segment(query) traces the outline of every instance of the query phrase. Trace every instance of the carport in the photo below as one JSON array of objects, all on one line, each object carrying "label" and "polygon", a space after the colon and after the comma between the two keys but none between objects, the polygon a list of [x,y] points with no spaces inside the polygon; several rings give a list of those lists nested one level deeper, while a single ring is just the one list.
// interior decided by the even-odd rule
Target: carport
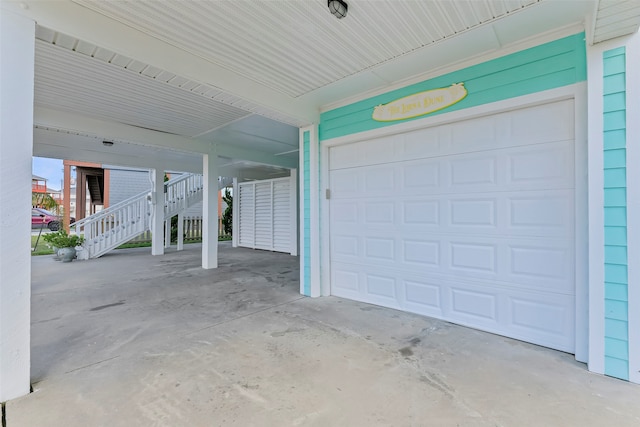
[{"label": "carport", "polygon": [[[0,402],[29,393],[31,281],[28,214],[32,155],[153,169],[152,204],[160,206],[164,170],[204,173],[204,232],[199,264],[205,271],[219,267],[216,222],[217,176],[262,179],[289,173],[299,177],[299,293],[313,297],[334,295],[414,312],[568,351],[592,371],[640,383],[640,267],[629,261],[640,255],[640,167],[640,151],[630,142],[640,137],[635,118],[640,110],[638,99],[640,5],[636,1],[486,0],[475,2],[349,1],[348,15],[340,20],[330,14],[325,1],[104,2],[95,0],[5,1],[1,2],[0,245]],[[548,207],[552,197],[562,214],[559,224]],[[512,240],[509,227],[531,212],[544,214],[526,216]],[[155,237],[162,234],[162,220],[157,214],[152,226]],[[151,255],[164,255],[164,246],[156,238]],[[335,299],[298,303],[330,307]],[[508,206],[524,192],[533,196]]]}]

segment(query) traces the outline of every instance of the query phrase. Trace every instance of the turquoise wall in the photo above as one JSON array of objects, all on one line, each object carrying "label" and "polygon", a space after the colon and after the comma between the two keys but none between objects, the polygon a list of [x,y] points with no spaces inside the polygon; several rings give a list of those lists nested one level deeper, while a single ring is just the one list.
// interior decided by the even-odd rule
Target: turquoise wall
[{"label": "turquoise wall", "polygon": [[603,52],[603,101],[604,197],[604,218],[605,258],[604,262],[605,314],[605,374],[627,380],[629,376],[628,347],[628,323],[627,232],[626,157],[626,100],[625,47]]},{"label": "turquoise wall", "polygon": [[[388,103],[402,97],[428,90],[449,86],[454,83],[464,82],[469,95],[457,104],[431,114],[429,116],[445,113],[564,86],[586,80],[586,48],[584,38],[584,33],[580,33],[447,74],[323,113],[320,120],[319,139],[323,140],[394,125],[402,122],[376,122],[371,117],[375,106]],[[405,120],[418,120],[428,116],[423,116]]]},{"label": "turquoise wall", "polygon": [[310,184],[310,132],[306,130],[303,134],[303,183],[303,198],[304,220],[303,226],[304,230],[303,253],[303,294],[307,296],[311,296],[311,273],[310,238]]}]

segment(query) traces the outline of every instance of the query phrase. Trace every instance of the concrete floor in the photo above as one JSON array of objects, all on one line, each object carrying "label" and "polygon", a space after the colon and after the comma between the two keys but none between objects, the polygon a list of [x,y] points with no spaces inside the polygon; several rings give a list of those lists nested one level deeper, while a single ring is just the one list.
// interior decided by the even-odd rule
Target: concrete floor
[{"label": "concrete floor", "polygon": [[32,335],[32,374],[34,393],[6,403],[7,427],[60,426],[506,426],[640,426],[640,386],[589,373],[571,355],[415,315],[332,297],[311,299],[298,295],[298,259],[289,255],[233,248],[227,243],[220,246],[220,269],[200,269],[200,245],[187,245],[186,250],[152,258],[148,248],[118,251],[96,260],[66,264],[54,262],[50,256],[33,258]]}]

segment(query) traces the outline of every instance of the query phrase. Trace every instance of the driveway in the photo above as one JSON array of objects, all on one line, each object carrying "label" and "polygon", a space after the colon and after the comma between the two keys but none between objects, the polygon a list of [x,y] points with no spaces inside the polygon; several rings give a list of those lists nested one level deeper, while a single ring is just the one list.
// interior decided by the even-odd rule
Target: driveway
[{"label": "driveway", "polygon": [[7,403],[7,426],[470,426],[640,426],[640,386],[590,373],[571,355],[420,316],[332,297],[309,299],[298,294],[298,258],[289,255],[231,247],[225,242],[220,247],[220,267],[215,270],[200,269],[200,245],[186,245],[185,251],[152,257],[148,248],[116,251],[97,260],[61,264],[49,256],[33,258],[32,335],[32,366],[33,394]]}]

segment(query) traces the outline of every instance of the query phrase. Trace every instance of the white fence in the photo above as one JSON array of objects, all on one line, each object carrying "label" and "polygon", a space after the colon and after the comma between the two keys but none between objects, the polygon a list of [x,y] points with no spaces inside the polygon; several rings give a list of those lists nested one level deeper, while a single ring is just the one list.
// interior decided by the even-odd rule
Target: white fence
[{"label": "white fence", "polygon": [[[199,242],[202,240],[203,226],[203,218],[200,216],[192,216],[188,217],[184,217],[184,243]],[[146,243],[152,241],[151,231],[145,231],[145,232],[127,242],[128,243]],[[224,228],[222,225],[222,219],[220,218],[218,222],[218,234],[220,238],[229,238],[232,236],[224,232]]]}]

